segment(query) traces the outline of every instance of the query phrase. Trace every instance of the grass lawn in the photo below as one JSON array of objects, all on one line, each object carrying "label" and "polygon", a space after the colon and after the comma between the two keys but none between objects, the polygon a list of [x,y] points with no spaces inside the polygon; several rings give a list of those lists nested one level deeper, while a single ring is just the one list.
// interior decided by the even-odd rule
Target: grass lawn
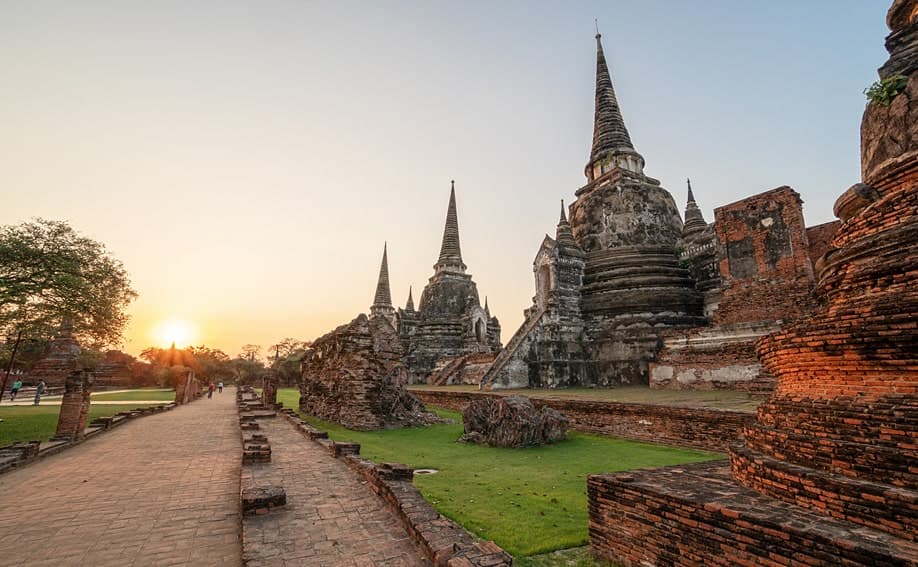
[{"label": "grass lawn", "polygon": [[106,392],[94,393],[91,395],[91,399],[97,401],[137,401],[141,400],[148,401],[161,401],[170,402],[174,400],[175,395],[175,391],[171,389],[136,389],[119,392],[105,393]]},{"label": "grass lawn", "polygon": [[[595,401],[607,401],[689,407],[715,408],[754,412],[765,398],[761,396],[755,397],[745,392],[729,390],[677,390],[651,389],[646,386],[627,386],[614,388],[585,388],[581,387],[557,389],[519,389],[495,390],[489,393],[504,395],[523,395],[531,398],[584,400]],[[411,385],[408,390],[456,391],[461,392],[478,392],[478,387],[474,385],[429,386],[424,385]]]},{"label": "grass lawn", "polygon": [[[0,447],[14,442],[36,440],[46,441],[54,435],[56,428],[60,409],[60,405],[41,405],[37,406],[14,406],[0,407],[0,438]],[[126,405],[108,405],[90,406],[90,410],[87,423],[98,417],[110,416],[122,411],[133,410],[137,405],[124,404]]]},{"label": "grass lawn", "polygon": [[[515,556],[522,557],[583,545],[588,541],[586,478],[588,474],[670,465],[724,458],[718,454],[572,432],[565,441],[544,447],[521,449],[505,449],[455,443],[462,433],[461,414],[437,409],[438,414],[456,422],[431,427],[369,432],[358,432],[308,417],[313,424],[328,432],[334,440],[360,442],[362,456],[377,462],[400,462],[419,468],[439,469],[436,475],[415,475],[415,484],[426,498],[442,513],[484,539],[491,539]],[[294,389],[280,389],[278,399],[287,407],[297,408],[299,393]]]}]

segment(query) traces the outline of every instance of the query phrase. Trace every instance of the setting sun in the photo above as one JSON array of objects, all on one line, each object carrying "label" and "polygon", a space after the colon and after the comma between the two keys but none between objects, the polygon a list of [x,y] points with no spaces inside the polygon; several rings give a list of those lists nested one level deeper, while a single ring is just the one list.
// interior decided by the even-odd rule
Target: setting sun
[{"label": "setting sun", "polygon": [[179,319],[170,319],[158,323],[152,332],[152,336],[159,345],[165,347],[174,344],[178,347],[183,347],[191,345],[197,337],[197,330],[193,324],[187,321]]}]

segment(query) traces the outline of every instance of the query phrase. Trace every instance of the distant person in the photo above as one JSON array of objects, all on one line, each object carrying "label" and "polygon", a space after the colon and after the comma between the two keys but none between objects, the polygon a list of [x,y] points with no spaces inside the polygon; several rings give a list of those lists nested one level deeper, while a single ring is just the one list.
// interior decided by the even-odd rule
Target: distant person
[{"label": "distant person", "polygon": [[46,385],[44,380],[40,380],[36,387],[34,400],[33,405],[39,405],[41,396],[45,391]]},{"label": "distant person", "polygon": [[208,398],[212,398],[215,388],[214,382],[213,384],[212,381],[209,385],[208,390]]},{"label": "distant person", "polygon": [[223,382],[221,380],[217,385],[218,393],[222,393],[224,386]]},{"label": "distant person", "polygon": [[11,387],[10,396],[11,401],[14,401],[18,393],[22,386],[22,380],[17,378],[14,382]]}]

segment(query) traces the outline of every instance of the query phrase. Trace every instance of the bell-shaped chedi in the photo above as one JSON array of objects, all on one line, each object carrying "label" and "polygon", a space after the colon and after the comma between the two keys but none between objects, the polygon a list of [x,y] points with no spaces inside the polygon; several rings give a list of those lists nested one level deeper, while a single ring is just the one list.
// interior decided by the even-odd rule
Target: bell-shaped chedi
[{"label": "bell-shaped chedi", "polygon": [[315,340],[303,360],[300,384],[300,408],[304,413],[357,430],[370,430],[432,423],[438,421],[434,414],[426,412],[422,403],[406,389],[407,371],[402,359],[404,352],[395,329],[383,318],[370,318],[362,314],[352,321]]},{"label": "bell-shaped chedi", "polygon": [[81,349],[73,333],[73,326],[71,318],[65,318],[62,322],[57,334],[51,342],[48,354],[45,358],[37,362],[29,372],[29,379],[36,383],[40,380],[44,380],[48,386],[64,386],[67,378],[74,371],[82,370],[82,365],[80,361]]}]

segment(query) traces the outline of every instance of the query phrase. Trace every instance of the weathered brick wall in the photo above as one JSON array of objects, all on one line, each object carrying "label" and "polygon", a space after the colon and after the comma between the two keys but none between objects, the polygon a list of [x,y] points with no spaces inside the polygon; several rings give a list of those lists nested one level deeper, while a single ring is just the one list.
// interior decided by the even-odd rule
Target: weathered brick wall
[{"label": "weathered brick wall", "polygon": [[785,186],[715,209],[715,229],[724,251],[719,265],[724,284],[724,290],[713,320],[715,324],[722,325],[755,321],[795,320],[811,305],[811,292],[814,280],[802,209],[802,201],[798,193],[789,187]]},{"label": "weathered brick wall", "polygon": [[806,228],[806,235],[809,246],[808,254],[814,266],[823,255],[830,249],[832,241],[841,223],[837,220]]},{"label": "weathered brick wall", "polygon": [[664,338],[664,345],[656,362],[650,364],[650,387],[661,389],[694,389],[698,390],[727,389],[760,394],[770,393],[774,387],[776,379],[760,365],[755,349],[755,341],[766,333],[776,329],[776,325],[769,323],[721,326],[669,332]]},{"label": "weathered brick wall", "polygon": [[[597,401],[543,399],[531,398],[535,408],[546,406],[558,410],[570,420],[571,428],[580,431],[624,438],[721,452],[742,439],[742,428],[754,419],[754,414],[748,412]],[[428,390],[414,390],[415,394],[427,404],[459,411],[463,410],[475,396],[499,396],[495,394]]]}]

